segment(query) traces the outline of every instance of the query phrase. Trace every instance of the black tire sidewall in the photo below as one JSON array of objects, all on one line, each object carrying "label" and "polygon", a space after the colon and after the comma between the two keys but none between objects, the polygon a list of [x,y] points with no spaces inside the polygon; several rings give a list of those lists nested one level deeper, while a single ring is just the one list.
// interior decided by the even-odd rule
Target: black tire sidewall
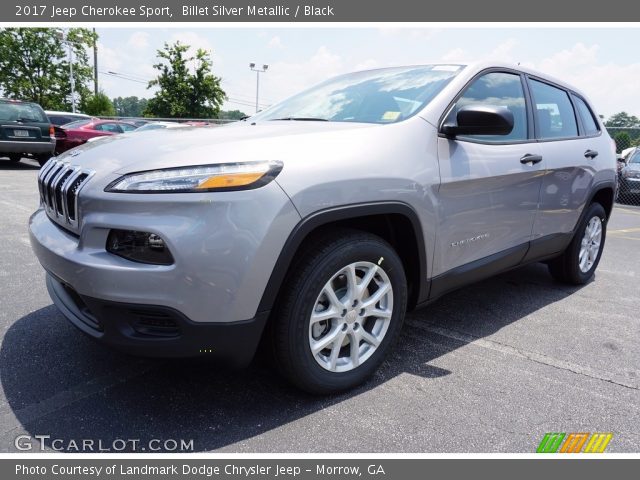
[{"label": "black tire sidewall", "polygon": [[[290,318],[285,320],[288,324],[287,358],[282,360],[293,362],[290,368],[293,374],[292,381],[302,388],[313,393],[330,393],[350,388],[362,382],[375,372],[383,360],[385,355],[401,330],[407,303],[407,291],[405,274],[402,263],[393,249],[381,239],[371,236],[365,239],[355,239],[344,244],[323,257],[316,258],[306,277],[300,286],[290,311]],[[308,338],[310,316],[318,296],[326,282],[342,268],[352,263],[362,261],[378,264],[385,271],[391,282],[393,294],[393,311],[388,330],[383,340],[374,353],[362,365],[348,372],[330,372],[318,364],[310,349]]]}]

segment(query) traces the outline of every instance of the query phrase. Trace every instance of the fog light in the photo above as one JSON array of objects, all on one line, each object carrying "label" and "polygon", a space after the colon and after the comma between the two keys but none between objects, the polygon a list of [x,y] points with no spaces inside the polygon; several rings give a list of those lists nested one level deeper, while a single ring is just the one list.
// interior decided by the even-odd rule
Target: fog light
[{"label": "fog light", "polygon": [[163,239],[158,235],[153,233],[137,231],[114,229],[110,231],[107,241],[106,250],[109,252],[129,260],[137,262],[158,265],[170,265],[174,263],[173,258]]}]

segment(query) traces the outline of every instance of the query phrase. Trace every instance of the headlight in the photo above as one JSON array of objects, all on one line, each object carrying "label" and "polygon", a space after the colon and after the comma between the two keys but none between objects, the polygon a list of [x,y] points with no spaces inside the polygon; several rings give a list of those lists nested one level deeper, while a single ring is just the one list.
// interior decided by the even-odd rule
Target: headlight
[{"label": "headlight", "polygon": [[193,166],[147,171],[124,175],[109,185],[104,191],[110,192],[133,193],[170,193],[203,192],[253,189],[258,188],[270,182],[279,174],[283,167],[282,162],[274,161],[261,161],[259,162],[233,163],[215,165]]},{"label": "headlight", "polygon": [[623,170],[623,176],[626,178],[640,178],[640,172],[639,170],[635,170],[625,169],[627,170]]}]

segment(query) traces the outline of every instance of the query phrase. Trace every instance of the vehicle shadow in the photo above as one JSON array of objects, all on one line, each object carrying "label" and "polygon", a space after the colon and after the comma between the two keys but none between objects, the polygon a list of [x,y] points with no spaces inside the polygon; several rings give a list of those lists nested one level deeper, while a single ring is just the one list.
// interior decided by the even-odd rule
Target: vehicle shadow
[{"label": "vehicle shadow", "polygon": [[6,159],[0,157],[0,170],[37,170],[41,168],[34,160],[32,164],[31,162],[24,159],[18,162],[13,162]]},{"label": "vehicle shadow", "polygon": [[[310,396],[291,387],[259,358],[245,371],[232,371],[204,361],[154,361],[121,355],[96,344],[78,332],[50,305],[17,320],[5,334],[0,353],[0,380],[10,409],[24,430],[32,435],[50,435],[52,439],[61,439],[56,448],[68,446],[71,440],[91,439],[109,446],[116,439],[140,439],[140,446],[152,439],[193,439],[194,451],[221,449],[269,431],[359,395],[384,395],[376,387],[402,374],[412,374],[427,378],[441,377],[452,373],[429,364],[435,359],[467,344],[437,332],[443,328],[461,332],[474,338],[485,337],[552,303],[567,297],[578,290],[553,282],[544,265],[536,263],[449,294],[427,308],[411,313],[396,348],[371,380],[359,388],[344,394],[325,397]],[[11,438],[0,439],[0,450],[14,450],[15,430]],[[320,451],[345,450],[337,441],[330,445],[318,445]]]}]

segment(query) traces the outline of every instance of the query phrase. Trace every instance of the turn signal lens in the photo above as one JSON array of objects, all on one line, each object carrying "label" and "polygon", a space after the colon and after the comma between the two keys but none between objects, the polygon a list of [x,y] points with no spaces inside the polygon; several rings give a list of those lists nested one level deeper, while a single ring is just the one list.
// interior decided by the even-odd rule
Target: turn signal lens
[{"label": "turn signal lens", "polygon": [[158,265],[170,265],[174,263],[173,257],[163,239],[158,235],[153,233],[127,230],[114,229],[109,232],[106,245],[106,250],[111,253],[132,261],[143,263]]}]

